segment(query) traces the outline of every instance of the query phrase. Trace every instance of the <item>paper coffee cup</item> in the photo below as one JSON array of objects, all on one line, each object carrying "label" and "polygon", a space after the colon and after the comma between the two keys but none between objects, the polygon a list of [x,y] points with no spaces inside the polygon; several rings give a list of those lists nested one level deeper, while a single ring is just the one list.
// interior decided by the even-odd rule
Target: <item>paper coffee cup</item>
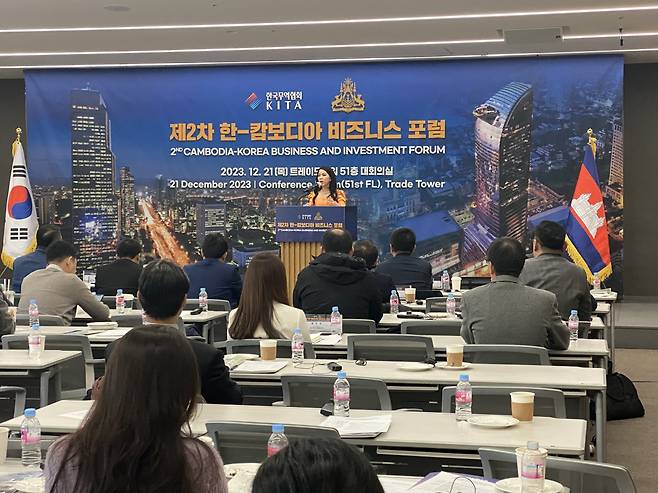
[{"label": "paper coffee cup", "polygon": [[455,344],[453,345],[446,345],[447,366],[458,367],[463,366],[463,355],[464,345]]},{"label": "paper coffee cup", "polygon": [[512,416],[520,421],[532,421],[534,414],[534,400],[535,394],[531,392],[510,392],[511,400],[511,404]]},{"label": "paper coffee cup", "polygon": [[9,428],[4,427],[0,427],[0,463],[5,463],[7,457],[8,439],[9,432]]},{"label": "paper coffee cup", "polygon": [[451,290],[454,291],[460,291],[462,278],[456,275],[453,275],[451,279]]},{"label": "paper coffee cup", "polygon": [[264,339],[260,341],[260,356],[262,360],[275,360],[277,357],[277,343],[276,339]]},{"label": "paper coffee cup", "polygon": [[414,302],[416,298],[416,288],[411,287],[407,287],[404,292],[405,294],[405,300],[408,302]]}]

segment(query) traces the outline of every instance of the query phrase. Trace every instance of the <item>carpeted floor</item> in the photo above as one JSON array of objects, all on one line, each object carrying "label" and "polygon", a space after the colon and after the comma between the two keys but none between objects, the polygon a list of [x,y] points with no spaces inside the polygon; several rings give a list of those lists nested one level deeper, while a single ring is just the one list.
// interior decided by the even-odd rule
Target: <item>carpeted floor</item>
[{"label": "carpeted floor", "polygon": [[616,371],[623,373],[629,377],[635,384],[646,411],[645,417],[631,420],[613,421],[608,423],[608,462],[625,466],[631,471],[638,493],[653,493],[658,491],[658,464],[653,448],[658,441],[658,350],[626,349],[617,349],[616,354]]}]

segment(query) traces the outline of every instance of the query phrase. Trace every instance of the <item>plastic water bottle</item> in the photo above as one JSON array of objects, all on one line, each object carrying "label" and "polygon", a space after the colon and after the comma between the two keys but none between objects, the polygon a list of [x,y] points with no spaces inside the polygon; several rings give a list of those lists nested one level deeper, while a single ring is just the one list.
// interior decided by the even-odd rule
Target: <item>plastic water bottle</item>
[{"label": "plastic water bottle", "polygon": [[521,491],[524,493],[540,493],[544,491],[545,472],[546,462],[546,454],[540,450],[538,442],[529,441],[522,456],[521,479]]},{"label": "plastic water bottle", "polygon": [[117,311],[120,315],[125,313],[126,306],[125,299],[122,289],[117,289],[115,300],[116,304]]},{"label": "plastic water bottle", "polygon": [[267,452],[268,457],[269,457],[277,453],[288,445],[288,440],[284,433],[284,424],[272,424],[272,433],[268,439]]},{"label": "plastic water bottle", "polygon": [[461,374],[459,378],[459,383],[457,384],[455,398],[455,409],[457,421],[466,421],[472,416],[472,390],[468,375],[466,374]]},{"label": "plastic water bottle", "polygon": [[21,425],[21,433],[22,465],[27,467],[31,466],[40,467],[41,459],[41,426],[36,416],[36,412],[34,408],[27,408],[24,412],[24,419]]},{"label": "plastic water bottle", "polygon": [[593,288],[595,291],[599,291],[601,288],[601,282],[600,278],[598,274],[595,274],[593,280]]},{"label": "plastic water bottle", "polygon": [[579,321],[578,314],[577,310],[572,310],[568,320],[568,327],[570,334],[570,341],[574,341],[578,340],[578,335]]},{"label": "plastic water bottle", "polygon": [[399,306],[400,302],[399,297],[396,290],[391,290],[390,303],[390,313],[393,314],[398,314],[399,312]]},{"label": "plastic water bottle", "polygon": [[342,315],[340,314],[338,306],[332,307],[332,312],[330,316],[330,324],[332,331],[332,333],[342,335]]},{"label": "plastic water bottle", "polygon": [[449,293],[446,302],[446,310],[449,315],[454,316],[456,315],[456,301],[455,297],[453,293]]},{"label": "plastic water bottle", "polygon": [[28,355],[29,359],[39,359],[43,353],[44,347],[44,337],[41,333],[39,323],[33,324],[29,333],[28,338]]},{"label": "plastic water bottle", "polygon": [[29,319],[29,324],[31,328],[34,324],[39,324],[39,313],[38,306],[36,302],[33,298],[30,302],[28,309]]},{"label": "plastic water bottle", "polygon": [[304,341],[301,329],[296,327],[293,332],[291,343],[292,353],[292,363],[294,367],[298,367],[302,365],[304,357]]},{"label": "plastic water bottle", "polygon": [[337,378],[334,384],[333,396],[334,406],[334,410],[333,412],[334,416],[345,417],[349,417],[350,405],[350,386],[347,380],[345,371],[339,371],[337,374]]},{"label": "plastic water bottle", "polygon": [[441,289],[444,291],[449,291],[450,289],[450,277],[447,271],[448,270],[444,270],[441,277]]},{"label": "plastic water bottle", "polygon": [[206,290],[207,289],[202,287],[200,290],[198,297],[199,304],[199,308],[204,312],[208,311],[208,295]]}]

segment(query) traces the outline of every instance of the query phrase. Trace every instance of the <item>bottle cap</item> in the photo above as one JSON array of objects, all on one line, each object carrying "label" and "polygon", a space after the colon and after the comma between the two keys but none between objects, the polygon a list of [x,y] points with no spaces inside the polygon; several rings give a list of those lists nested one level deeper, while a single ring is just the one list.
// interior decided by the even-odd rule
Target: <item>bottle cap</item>
[{"label": "bottle cap", "polygon": [[284,425],[282,424],[273,424],[272,427],[272,432],[275,433],[283,433],[284,431]]},{"label": "bottle cap", "polygon": [[40,326],[38,322],[37,322],[33,324],[32,323],[31,329],[34,330],[39,330]]},{"label": "bottle cap", "polygon": [[396,294],[397,296],[397,292],[394,288],[392,291],[391,289],[391,294]]},{"label": "bottle cap", "polygon": [[301,334],[301,329],[299,328],[295,328],[293,331],[294,334]]},{"label": "bottle cap", "polygon": [[24,411],[24,416],[27,418],[32,418],[36,416],[36,410],[33,408],[26,408]]},{"label": "bottle cap", "polygon": [[451,292],[451,293],[448,294],[448,298],[451,299],[455,297],[454,295],[455,294]]},{"label": "bottle cap", "polygon": [[339,306],[333,306],[332,308],[332,312],[337,312],[339,308],[337,307]]},{"label": "bottle cap", "polygon": [[534,441],[528,441],[527,444],[527,449],[532,450],[537,450],[539,449],[539,445],[538,442]]},{"label": "bottle cap", "polygon": [[346,372],[344,371],[341,371],[337,372],[337,377],[340,379],[345,379],[346,377]]},{"label": "bottle cap", "polygon": [[36,300],[35,299],[31,299],[30,302],[30,304],[36,304]]},{"label": "bottle cap", "polygon": [[578,311],[574,309],[575,310],[571,310],[571,315],[577,315],[578,313]]},{"label": "bottle cap", "polygon": [[123,293],[122,289],[117,289],[116,294],[119,295],[123,294]]},{"label": "bottle cap", "polygon": [[206,288],[202,287],[200,288],[200,292],[205,292],[206,290]]},{"label": "bottle cap", "polygon": [[469,377],[468,374],[460,374],[459,379],[462,382],[467,382],[469,381]]}]

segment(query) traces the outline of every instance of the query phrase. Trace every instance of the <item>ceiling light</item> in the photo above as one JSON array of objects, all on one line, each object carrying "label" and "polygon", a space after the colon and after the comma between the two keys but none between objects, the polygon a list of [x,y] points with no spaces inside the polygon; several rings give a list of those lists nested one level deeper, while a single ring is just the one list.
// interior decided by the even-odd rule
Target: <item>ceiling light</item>
[{"label": "ceiling light", "polygon": [[314,20],[254,22],[175,25],[108,26],[92,27],[33,28],[20,28],[0,29],[0,33],[70,32],[91,31],[128,31],[151,30],[186,29],[228,28],[312,26],[323,25],[408,22],[477,19],[565,15],[595,14],[652,11],[658,10],[658,5],[641,5],[637,6],[624,6],[532,11],[492,12],[487,13],[435,15],[421,16],[393,17],[351,19],[336,19]]},{"label": "ceiling light", "polygon": [[112,12],[126,12],[131,10],[132,9],[128,6],[122,5],[108,5],[103,7],[103,9]]},{"label": "ceiling light", "polygon": [[[562,39],[566,40],[590,39],[611,38],[620,38],[620,32],[614,32],[616,33],[594,34],[572,35],[564,35]],[[629,33],[625,31],[623,33],[623,37],[645,37],[658,36],[658,32],[647,32]]]}]

